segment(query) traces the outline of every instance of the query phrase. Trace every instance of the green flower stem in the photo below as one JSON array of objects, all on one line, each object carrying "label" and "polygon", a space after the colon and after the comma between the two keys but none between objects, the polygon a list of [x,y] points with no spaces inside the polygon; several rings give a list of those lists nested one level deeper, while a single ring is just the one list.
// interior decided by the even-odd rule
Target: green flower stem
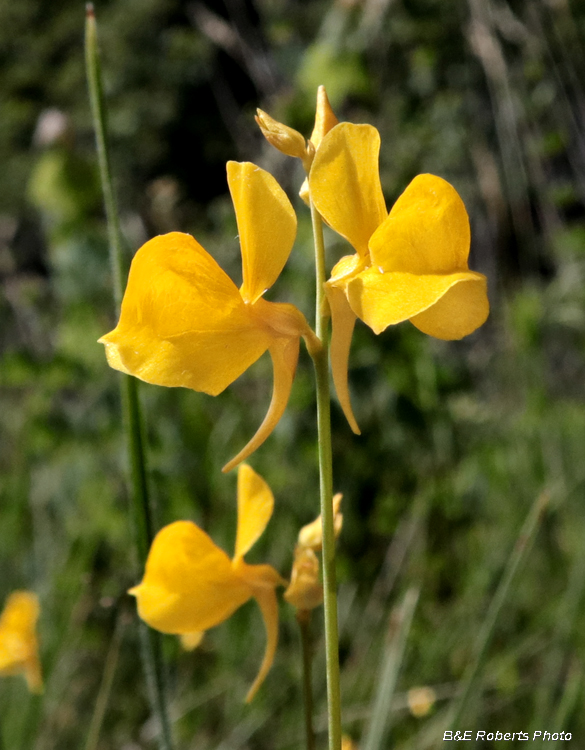
[{"label": "green flower stem", "polygon": [[320,493],[323,545],[322,556],[323,578],[328,710],[329,750],[341,750],[341,712],[339,662],[339,651],[334,521],[332,500],[333,494],[330,406],[328,326],[329,314],[324,294],[325,272],[325,255],[321,216],[311,202],[311,212],[315,249],[316,277],[316,333],[322,345],[320,350],[311,352],[315,369],[316,385],[318,433],[318,454],[320,477]]},{"label": "green flower stem", "polygon": [[485,619],[479,631],[476,641],[474,658],[469,664],[463,676],[461,692],[455,701],[447,717],[446,728],[453,730],[459,727],[467,704],[477,683],[481,670],[486,659],[488,650],[494,633],[498,617],[507,598],[511,585],[520,566],[531,547],[549,501],[549,493],[543,492],[534,502],[528,514],[508,560],[501,580],[488,609]]},{"label": "green flower stem", "polygon": [[313,723],[312,668],[312,647],[310,630],[311,610],[298,610],[296,616],[300,631],[303,662],[303,690],[305,719],[306,741],[306,746],[307,750],[315,750],[315,737]]},{"label": "green flower stem", "polygon": [[[97,29],[93,6],[90,2],[86,8],[85,48],[86,52],[86,65],[91,108],[95,132],[100,174],[106,212],[115,305],[118,313],[123,299],[125,273],[119,217],[114,192],[107,141],[106,116],[97,38]],[[131,502],[139,567],[143,568],[155,531],[148,493],[146,463],[141,412],[136,380],[129,376],[121,375],[121,389],[124,424],[130,468]],[[161,750],[172,750],[171,733],[167,707],[161,639],[160,633],[150,633],[141,621],[140,632],[143,658],[152,711],[158,720],[160,732],[159,743]]]}]

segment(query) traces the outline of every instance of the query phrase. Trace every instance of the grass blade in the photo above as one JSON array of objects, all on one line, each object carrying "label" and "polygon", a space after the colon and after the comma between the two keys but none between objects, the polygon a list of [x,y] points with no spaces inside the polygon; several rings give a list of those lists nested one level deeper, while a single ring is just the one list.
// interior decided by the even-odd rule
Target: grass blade
[{"label": "grass blade", "polygon": [[419,598],[419,589],[411,588],[407,592],[399,610],[393,612],[390,619],[389,636],[386,646],[370,719],[363,745],[363,750],[378,750],[382,747],[386,747],[385,742],[390,726],[390,707],[395,690],[415,609]]},{"label": "grass blade", "polygon": [[[124,266],[119,218],[112,180],[107,139],[106,115],[97,38],[97,27],[93,6],[90,2],[86,8],[85,46],[87,75],[93,121],[95,130],[99,167],[107,220],[114,298],[118,312],[120,307],[124,289]],[[129,376],[121,375],[121,386],[124,423],[130,467],[131,501],[139,566],[143,568],[155,531],[148,493],[146,462],[141,413],[136,380]],[[139,625],[144,665],[153,713],[157,718],[160,732],[159,741],[161,750],[172,750],[170,724],[168,715],[160,634],[149,631],[141,621]]]},{"label": "grass blade", "polygon": [[530,510],[510,555],[500,583],[491,602],[484,621],[477,637],[475,648],[475,656],[468,666],[463,677],[461,692],[449,711],[446,728],[452,730],[460,725],[467,704],[477,683],[480,672],[484,664],[495,629],[499,615],[506,600],[516,573],[531,547],[545,510],[549,501],[549,496],[547,492],[543,492],[536,500]]}]

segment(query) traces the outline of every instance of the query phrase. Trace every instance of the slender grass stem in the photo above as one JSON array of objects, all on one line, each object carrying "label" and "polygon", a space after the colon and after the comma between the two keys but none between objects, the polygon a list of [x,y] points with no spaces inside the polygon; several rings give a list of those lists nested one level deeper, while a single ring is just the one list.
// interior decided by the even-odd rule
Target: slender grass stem
[{"label": "slender grass stem", "polygon": [[419,597],[419,590],[412,588],[407,591],[399,610],[392,613],[390,620],[389,633],[374,697],[372,713],[363,745],[364,750],[377,750],[383,747],[387,747],[386,739],[390,728],[391,712],[391,705],[404,655],[406,644],[414,613]]},{"label": "slender grass stem", "polygon": [[451,731],[460,726],[465,709],[478,680],[481,669],[484,665],[500,612],[506,600],[513,581],[521,563],[530,549],[549,501],[549,493],[543,492],[535,501],[530,510],[508,560],[501,580],[489,607],[484,621],[478,634],[475,646],[475,654],[464,674],[461,691],[448,714],[446,725]]},{"label": "slender grass stem", "polygon": [[333,495],[329,375],[328,321],[330,317],[324,300],[325,266],[325,255],[321,216],[311,202],[311,212],[315,249],[316,279],[316,333],[322,344],[321,350],[312,353],[315,371],[316,384],[318,436],[318,454],[320,478],[320,494],[323,546],[322,554],[327,684],[329,743],[329,750],[341,750],[341,710],[339,664],[339,650],[334,522],[332,501]]},{"label": "slender grass stem", "polygon": [[[123,295],[125,271],[119,217],[113,186],[107,140],[106,111],[104,100],[97,37],[97,27],[93,7],[90,2],[86,7],[85,43],[87,76],[92,115],[95,130],[99,169],[106,213],[115,305],[119,313]],[[124,424],[130,468],[130,491],[138,564],[143,568],[155,531],[154,522],[148,495],[147,474],[141,412],[136,380],[129,376],[121,375],[121,389]],[[159,743],[161,750],[172,750],[171,734],[167,706],[161,639],[158,633],[142,633],[146,628],[141,626],[141,639],[144,665],[153,712],[158,720],[160,730]]]},{"label": "slender grass stem", "polygon": [[[553,718],[552,727],[552,732],[560,734],[565,728],[566,723],[571,717],[577,705],[581,691],[584,671],[583,665],[579,660],[575,659],[570,666],[558,707]],[[556,746],[557,742],[555,740],[552,747]]]},{"label": "slender grass stem", "polygon": [[315,750],[315,737],[313,723],[312,668],[312,646],[310,628],[311,613],[310,610],[298,610],[296,617],[299,626],[303,661],[303,691],[306,738],[306,746],[307,750]]},{"label": "slender grass stem", "polygon": [[118,663],[124,625],[124,616],[119,614],[116,623],[106,658],[101,682],[85,744],[85,750],[96,750],[103,722],[111,692],[116,669]]}]

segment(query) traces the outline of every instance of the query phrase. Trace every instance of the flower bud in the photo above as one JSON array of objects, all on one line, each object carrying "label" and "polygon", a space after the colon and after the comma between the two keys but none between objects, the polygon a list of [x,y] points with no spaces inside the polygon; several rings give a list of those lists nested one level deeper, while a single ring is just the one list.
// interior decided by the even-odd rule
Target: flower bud
[{"label": "flower bud", "polygon": [[310,610],[320,606],[323,600],[323,588],[319,579],[319,561],[314,551],[310,547],[296,546],[290,584],[284,594],[286,601],[298,610]]},{"label": "flower bud", "polygon": [[423,687],[417,687],[409,690],[407,696],[408,707],[412,715],[418,718],[422,718],[428,714],[436,701],[437,696],[434,690],[429,687],[425,686]]},{"label": "flower bud", "polygon": [[[309,548],[315,551],[319,551],[322,546],[322,525],[321,514],[314,521],[303,527],[299,533],[298,542],[300,546]],[[342,493],[337,493],[333,498],[334,529],[336,539],[342,530],[343,516],[340,512],[340,505],[342,498]]]},{"label": "flower bud", "polygon": [[307,156],[307,148],[305,138],[297,131],[279,122],[258,108],[255,119],[267,141],[277,149],[286,155],[299,158],[304,161]]}]

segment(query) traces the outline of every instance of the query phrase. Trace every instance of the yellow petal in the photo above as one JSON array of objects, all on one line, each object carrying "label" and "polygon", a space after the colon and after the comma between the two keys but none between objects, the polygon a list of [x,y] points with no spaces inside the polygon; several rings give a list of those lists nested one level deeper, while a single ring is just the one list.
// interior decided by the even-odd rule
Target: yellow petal
[{"label": "yellow petal", "polygon": [[276,281],[288,258],[295,240],[297,224],[296,215],[288,198],[272,175],[249,162],[242,163],[231,161],[227,165],[228,183],[235,209],[242,253],[243,283],[240,291],[245,302],[253,303]]},{"label": "yellow petal", "polygon": [[361,434],[352,410],[348,384],[348,370],[349,354],[356,317],[348,302],[344,292],[334,286],[326,285],[326,292],[331,312],[332,330],[330,352],[332,375],[335,388],[340,405],[352,430],[356,434]]},{"label": "yellow petal", "polygon": [[243,558],[235,558],[232,562],[232,568],[235,574],[243,578],[249,586],[255,590],[260,589],[271,589],[282,585],[286,587],[287,583],[272,566],[265,564],[257,564],[251,565],[247,564]]},{"label": "yellow petal", "polygon": [[215,395],[221,392],[261,356],[270,344],[271,336],[258,325],[257,321],[243,301],[235,285],[207,252],[189,235],[175,232],[149,240],[137,253],[132,263],[118,326],[99,341],[105,344],[109,365],[148,382],[165,386],[182,386]]},{"label": "yellow petal", "polygon": [[260,607],[266,631],[267,639],[265,652],[261,666],[257,676],[249,690],[246,699],[247,703],[251,701],[262,684],[272,665],[276,651],[278,640],[278,605],[276,595],[273,588],[260,588],[255,591],[254,595]]},{"label": "yellow petal", "polygon": [[424,333],[443,340],[456,340],[468,335],[481,326],[487,318],[489,313],[489,307],[486,278],[480,274],[476,274],[475,278],[458,282],[454,285],[432,306],[425,311],[411,318],[411,322]]},{"label": "yellow petal", "polygon": [[262,534],[272,514],[274,505],[274,498],[271,490],[267,483],[248,464],[240,464],[238,471],[237,490],[238,512],[238,521],[235,551],[235,559],[243,557]]},{"label": "yellow petal", "polygon": [[310,195],[318,211],[332,228],[350,242],[360,256],[368,253],[368,242],[376,229],[386,218],[387,214],[379,177],[378,162],[380,139],[378,131],[370,125],[356,125],[349,123],[340,123],[325,136],[316,153],[309,177]]},{"label": "yellow petal", "polygon": [[40,610],[37,595],[27,591],[16,591],[8,597],[4,610],[0,618],[0,674],[10,675],[20,673],[24,674],[30,691],[36,693],[42,692],[43,688],[36,633],[36,625]]},{"label": "yellow petal", "polygon": [[320,145],[326,134],[339,122],[332,109],[324,86],[318,86],[316,109],[315,123],[310,140],[317,149]]},{"label": "yellow petal", "polygon": [[182,634],[180,637],[181,644],[184,649],[188,651],[192,651],[199,646],[205,634],[205,631],[194,631],[196,632]]},{"label": "yellow petal", "polygon": [[336,263],[331,272],[331,277],[327,284],[340,288],[345,292],[347,283],[356,275],[370,265],[369,258],[360,257],[357,253],[349,256],[344,256]]},{"label": "yellow petal", "polygon": [[267,413],[262,423],[253,437],[243,449],[221,469],[224,473],[230,471],[254,452],[269,436],[285,411],[291,391],[299,353],[300,337],[279,337],[274,339],[269,351],[272,359],[273,369],[273,392],[271,402]]},{"label": "yellow petal", "polygon": [[[485,286],[485,279],[483,275],[468,271],[444,275],[417,275],[406,273],[380,273],[377,268],[371,267],[362,272],[352,279],[347,286],[348,300],[354,312],[378,334],[391,325],[410,319],[431,307],[453,286],[462,282],[479,282]],[[482,302],[479,312],[481,317],[485,308]],[[465,315],[473,315],[473,311],[465,310]],[[457,324],[454,320],[454,326],[457,331]]]},{"label": "yellow petal", "polygon": [[208,535],[192,522],[178,521],[165,527],[156,535],[147,558],[144,580],[129,592],[136,597],[140,617],[152,627],[166,633],[183,634],[206,630],[221,623],[252,596],[252,589],[242,578],[234,573],[230,559],[211,539]]},{"label": "yellow petal", "polygon": [[369,245],[372,264],[387,272],[396,271],[417,274],[448,274],[468,269],[467,263],[470,245],[470,231],[468,215],[462,200],[453,186],[440,177],[428,174],[416,176],[395,203],[388,217],[372,236]]}]

